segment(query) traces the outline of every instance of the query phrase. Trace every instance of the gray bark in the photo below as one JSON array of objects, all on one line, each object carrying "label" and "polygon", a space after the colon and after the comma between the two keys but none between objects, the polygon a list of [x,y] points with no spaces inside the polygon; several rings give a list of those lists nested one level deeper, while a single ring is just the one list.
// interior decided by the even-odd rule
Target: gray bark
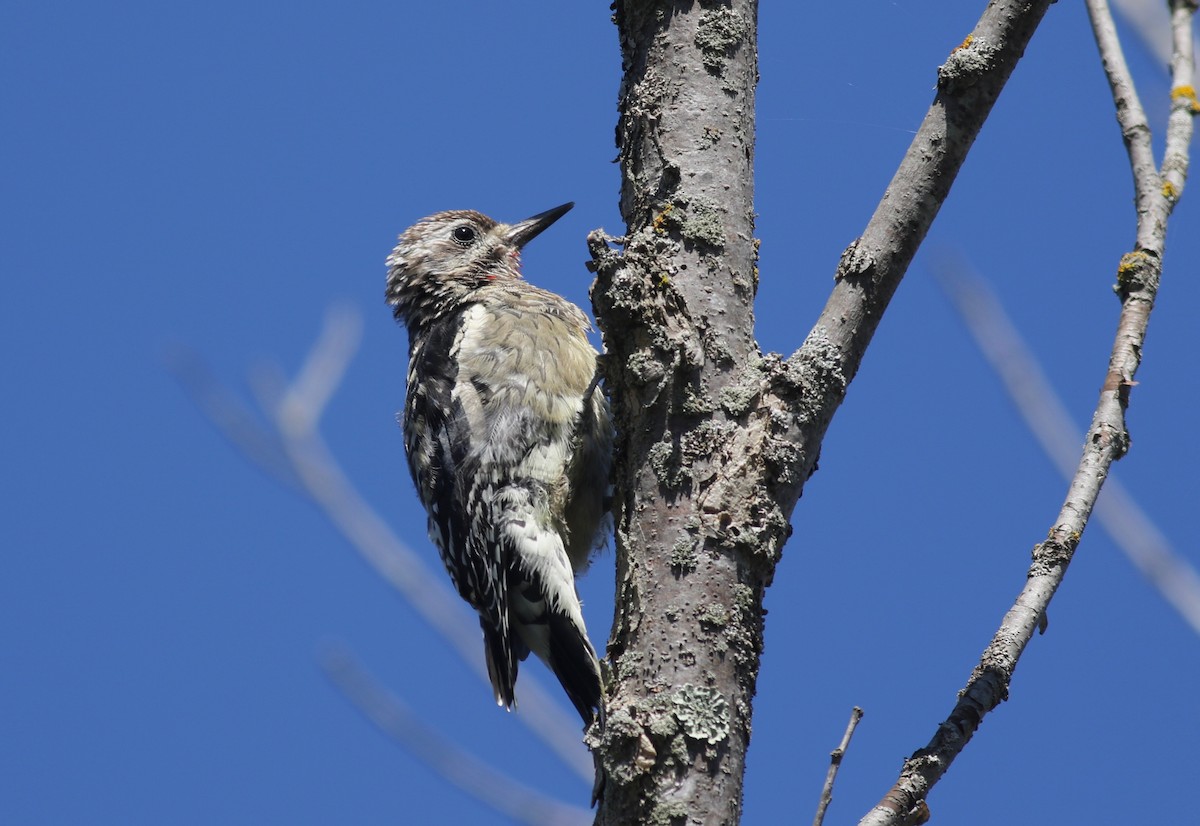
[{"label": "gray bark", "polygon": [[756,1],[618,0],[615,7],[625,70],[617,135],[622,173],[621,208],[629,232],[621,240],[595,233],[588,239],[597,276],[592,299],[606,346],[605,371],[620,434],[616,472],[617,596],[603,724],[589,735],[605,775],[598,823],[737,823],[762,639],[762,601],[790,530],[789,520],[805,481],[815,469],[820,443],[886,307],[946,195],[976,135],[1050,1],[990,3],[972,37],[939,70],[938,94],[908,154],[862,237],[845,250],[830,301],[803,346],[791,358],[761,354],[753,335],[753,299],[758,277],[753,229],[754,92],[757,76]]},{"label": "gray bark", "polygon": [[1193,77],[1192,20],[1196,7],[1194,0],[1171,0],[1173,34],[1172,89],[1188,91],[1174,94],[1161,172],[1154,164],[1150,129],[1122,53],[1114,25],[1104,0],[1088,0],[1089,14],[1111,88],[1134,179],[1137,221],[1135,249],[1123,256],[1117,268],[1117,291],[1122,307],[1104,381],[1078,465],[1069,483],[1066,499],[1044,541],[1035,546],[1024,586],[979,661],[948,717],[937,728],[929,743],[905,760],[898,781],[860,822],[860,826],[917,826],[930,818],[925,796],[970,741],[985,716],[1007,698],[1015,667],[1037,628],[1045,631],[1048,606],[1065,576],[1113,463],[1123,456],[1131,445],[1124,415],[1141,361],[1146,331],[1160,283],[1167,222],[1182,192],[1187,173],[1195,107]]},{"label": "gray bark", "polygon": [[606,777],[599,818],[602,823],[669,822],[684,815],[705,823],[735,823],[740,815],[742,779],[762,634],[762,596],[788,529],[786,516],[766,490],[762,443],[771,423],[750,419],[758,382],[746,387],[741,370],[759,354],[753,336],[752,303],[757,279],[753,233],[753,167],[756,3],[750,0],[722,4],[618,2],[616,8],[625,69],[618,134],[622,172],[621,209],[630,231],[620,255],[595,234],[590,240],[598,279],[592,298],[605,339],[607,375],[621,439],[616,475],[618,568],[617,613],[608,653],[614,668],[598,750]]}]

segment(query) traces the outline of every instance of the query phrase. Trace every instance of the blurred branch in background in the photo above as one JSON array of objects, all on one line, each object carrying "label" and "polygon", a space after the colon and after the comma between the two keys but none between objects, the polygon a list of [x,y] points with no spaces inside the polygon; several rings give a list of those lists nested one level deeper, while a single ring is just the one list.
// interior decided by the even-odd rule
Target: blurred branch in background
[{"label": "blurred branch in background", "polygon": [[[252,410],[215,377],[199,356],[185,348],[178,348],[168,357],[168,366],[198,408],[230,443],[251,463],[320,509],[365,561],[392,586],[471,668],[491,694],[482,651],[481,635],[474,616],[448,586],[448,578],[433,573],[366,502],[342,470],[318,431],[320,419],[357,350],[361,334],[362,319],[355,309],[339,308],[328,311],[322,330],[294,381],[288,383],[278,365],[263,366],[254,371],[250,381],[260,410]],[[594,776],[592,761],[582,743],[578,721],[564,711],[533,674],[522,675],[521,704],[516,718],[532,730],[565,764],[590,785]]]},{"label": "blurred branch in background", "polygon": [[519,783],[450,743],[425,723],[398,697],[389,692],[365,671],[345,646],[335,641],[322,644],[318,659],[320,666],[327,677],[375,726],[425,763],[454,786],[514,821],[532,826],[585,826],[593,821],[592,812],[563,804]]},{"label": "blurred branch in background", "polygon": [[1163,0],[1113,0],[1113,4],[1120,18],[1133,29],[1144,48],[1152,54],[1163,69],[1169,69],[1172,56],[1171,42],[1162,35],[1170,26],[1170,13],[1167,2]]},{"label": "blurred branch in background", "polygon": [[[860,822],[860,826],[912,826],[929,820],[928,793],[970,741],[985,716],[1008,698],[1013,673],[1036,628],[1044,631],[1046,613],[1076,551],[1111,468],[1130,448],[1125,414],[1141,361],[1142,346],[1159,287],[1168,220],[1183,191],[1188,167],[1194,117],[1200,110],[1193,85],[1193,20],[1197,0],[1170,0],[1172,41],[1170,109],[1162,166],[1155,166],[1151,138],[1152,133],[1127,66],[1106,0],[1086,0],[1091,24],[1129,158],[1136,197],[1136,242],[1115,267],[1121,309],[1103,383],[1078,460],[1066,456],[1061,464],[1069,481],[1065,499],[1045,540],[1037,544],[1022,588],[979,660],[948,717],[937,728],[929,743],[906,760],[897,782]],[[1052,440],[1060,444],[1074,443],[1068,424],[1065,440]],[[1032,393],[1050,395],[1044,387]]]},{"label": "blurred branch in background", "polygon": [[[1081,436],[1048,379],[987,283],[963,262],[939,254],[930,266],[933,273],[991,366],[999,376],[1020,415],[1063,478],[1069,480],[1074,473]],[[1200,575],[1184,557],[1180,557],[1118,479],[1110,476],[1096,505],[1095,517],[1121,550],[1195,632],[1200,635]]]}]

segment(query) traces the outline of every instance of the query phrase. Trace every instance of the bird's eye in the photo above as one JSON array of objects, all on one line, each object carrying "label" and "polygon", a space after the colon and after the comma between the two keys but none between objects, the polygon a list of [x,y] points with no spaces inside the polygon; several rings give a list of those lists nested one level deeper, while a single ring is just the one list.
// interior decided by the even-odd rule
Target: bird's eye
[{"label": "bird's eye", "polygon": [[476,231],[470,225],[460,225],[453,230],[452,235],[454,241],[460,245],[465,247],[472,243],[476,237]]}]

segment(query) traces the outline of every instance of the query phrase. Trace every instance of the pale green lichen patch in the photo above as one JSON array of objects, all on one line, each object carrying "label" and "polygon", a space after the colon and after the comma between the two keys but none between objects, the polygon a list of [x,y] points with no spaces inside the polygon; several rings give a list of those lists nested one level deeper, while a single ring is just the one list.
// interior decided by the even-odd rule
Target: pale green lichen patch
[{"label": "pale green lichen patch", "polygon": [[730,725],[728,705],[723,695],[711,688],[685,684],[672,697],[673,714],[680,722],[684,735],[691,740],[715,745],[725,740],[729,736]]},{"label": "pale green lichen patch", "polygon": [[755,673],[758,666],[758,656],[761,652],[762,643],[757,615],[758,608],[753,591],[749,586],[739,583],[733,586],[732,615],[724,633],[725,638],[738,666],[751,674]]},{"label": "pale green lichen patch", "polygon": [[694,429],[683,435],[681,442],[682,461],[686,465],[690,465],[698,460],[711,456],[730,441],[735,426],[731,423],[713,420],[708,420],[699,423]]},{"label": "pale green lichen patch", "polygon": [[801,455],[800,450],[790,441],[783,439],[769,439],[764,445],[763,460],[773,472],[774,482],[779,485],[793,485],[798,481],[796,471]]},{"label": "pale green lichen patch", "polygon": [[720,630],[729,622],[730,618],[728,610],[722,605],[718,603],[712,603],[699,608],[697,615],[698,619],[702,627],[711,632]]},{"label": "pale green lichen patch", "polygon": [[678,826],[686,822],[689,810],[685,803],[677,800],[669,801],[660,800],[655,802],[646,822],[647,826]]},{"label": "pale green lichen patch", "polygon": [[681,409],[684,414],[698,416],[710,413],[716,409],[716,405],[709,395],[697,392],[695,388],[687,385],[683,391],[683,398],[681,404]]},{"label": "pale green lichen patch", "polygon": [[658,442],[651,447],[648,454],[648,462],[662,486],[667,489],[676,489],[683,485],[686,478],[681,465],[680,457],[673,444],[666,442]]},{"label": "pale green lichen patch", "polygon": [[679,222],[680,234],[686,241],[716,247],[724,247],[724,234],[720,210],[717,205],[699,198],[690,198],[686,205],[686,213]]},{"label": "pale green lichen patch", "polygon": [[701,52],[701,59],[706,69],[716,75],[722,74],[727,60],[740,45],[746,36],[748,29],[746,22],[741,16],[728,7],[723,7],[706,11],[700,17],[694,42]]},{"label": "pale green lichen patch", "polygon": [[698,543],[694,536],[684,535],[672,547],[670,557],[670,565],[674,573],[680,575],[694,571],[698,562]]},{"label": "pale green lichen patch", "polygon": [[720,405],[730,416],[739,417],[749,412],[762,391],[763,385],[762,359],[752,358],[750,362],[737,378],[720,392],[718,399]]},{"label": "pale green lichen patch", "polygon": [[617,709],[608,716],[602,731],[594,726],[585,739],[594,752],[602,756],[603,768],[608,776],[620,783],[630,783],[652,768],[658,755],[646,733],[626,709]]},{"label": "pale green lichen patch", "polygon": [[948,92],[959,92],[975,83],[986,73],[991,70],[999,53],[999,49],[985,38],[971,36],[951,52],[945,63],[938,68],[938,87]]},{"label": "pale green lichen patch", "polygon": [[697,618],[701,627],[711,641],[711,650],[723,657],[729,649],[730,642],[725,632],[733,630],[729,625],[732,618],[725,606],[715,602],[698,609]]}]

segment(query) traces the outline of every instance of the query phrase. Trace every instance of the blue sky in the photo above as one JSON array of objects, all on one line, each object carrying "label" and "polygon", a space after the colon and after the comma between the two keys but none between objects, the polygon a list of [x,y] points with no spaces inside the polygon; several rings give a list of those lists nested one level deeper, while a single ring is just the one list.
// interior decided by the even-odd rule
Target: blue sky
[{"label": "blue sky", "polygon": [[[271,360],[294,372],[335,302],[358,308],[365,321],[362,346],[325,418],[322,432],[369,502],[434,566],[393,416],[402,404],[406,341],[383,302],[384,258],[400,230],[433,210],[473,207],[510,221],[572,199],[578,206],[526,251],[526,277],[587,307],[584,234],[597,226],[620,232],[613,133],[620,60],[606,3],[380,3],[93,3],[10,0],[0,7],[4,305],[0,461],[6,570],[0,581],[0,821],[17,824],[500,823],[379,734],[323,679],[315,663],[321,640],[340,639],[384,682],[456,742],[564,801],[583,803],[588,789],[552,758],[334,532],[322,515],[252,468],[203,419],[165,367],[165,354],[186,345],[239,389],[249,367]],[[1050,528],[1066,489],[1034,445],[924,265],[934,249],[958,251],[989,278],[1082,429],[1091,417],[1119,307],[1109,288],[1133,237],[1130,175],[1081,4],[1057,3],[1006,90],[898,295],[830,432],[772,589],[745,798],[745,823],[807,822],[852,704],[867,710],[841,774],[829,822],[856,821],[892,783],[904,757],[929,739],[1023,581],[1030,549]],[[1051,614],[1050,633],[1032,641],[1007,702],[993,715],[929,800],[938,822],[1075,824],[1180,821],[1194,808],[1200,643],[1099,530],[1089,530]],[[984,3],[762,4],[757,203],[762,250],[757,336],[765,349],[791,352],[823,306],[840,252],[860,232],[933,96],[936,67],[971,28]],[[1116,473],[1191,560],[1200,453],[1195,437],[1200,192],[1190,189],[1172,220],[1163,286],[1129,415],[1134,447]],[[611,618],[611,553],[581,585],[593,638],[603,640]],[[1165,118],[1166,74],[1130,39],[1127,49],[1158,136]]]}]

